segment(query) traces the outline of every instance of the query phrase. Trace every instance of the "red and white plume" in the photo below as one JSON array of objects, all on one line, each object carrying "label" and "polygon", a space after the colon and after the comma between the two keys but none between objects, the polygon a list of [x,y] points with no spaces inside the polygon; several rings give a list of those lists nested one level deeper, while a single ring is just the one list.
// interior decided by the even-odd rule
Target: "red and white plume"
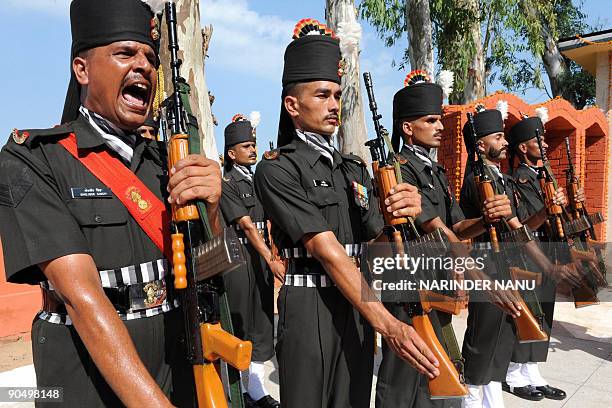
[{"label": "red and white plume", "polygon": [[297,39],[307,35],[325,35],[334,38],[336,37],[334,32],[328,27],[324,24],[320,23],[318,20],[310,18],[306,18],[301,20],[295,25],[293,33],[293,39]]},{"label": "red and white plume", "polygon": [[548,110],[546,107],[542,106],[535,109],[536,116],[538,116],[541,120],[543,124],[547,124],[546,123],[549,119]]},{"label": "red and white plume", "polygon": [[500,99],[497,103],[496,105],[496,109],[501,112],[502,117],[503,122],[507,119],[508,115],[509,105],[508,107],[508,102]]},{"label": "red and white plume", "polygon": [[164,5],[165,7],[166,0],[140,0],[144,3],[147,4],[154,14],[161,14],[164,9]]}]

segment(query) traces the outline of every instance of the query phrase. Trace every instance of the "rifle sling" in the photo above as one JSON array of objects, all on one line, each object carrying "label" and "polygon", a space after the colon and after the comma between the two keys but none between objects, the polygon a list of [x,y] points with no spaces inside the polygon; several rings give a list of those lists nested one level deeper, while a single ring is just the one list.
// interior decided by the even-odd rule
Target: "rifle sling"
[{"label": "rifle sling", "polygon": [[463,361],[461,353],[456,337],[452,324],[453,323],[449,321],[447,324],[443,325],[441,330],[444,342],[447,348],[449,357],[452,362],[455,363]]}]

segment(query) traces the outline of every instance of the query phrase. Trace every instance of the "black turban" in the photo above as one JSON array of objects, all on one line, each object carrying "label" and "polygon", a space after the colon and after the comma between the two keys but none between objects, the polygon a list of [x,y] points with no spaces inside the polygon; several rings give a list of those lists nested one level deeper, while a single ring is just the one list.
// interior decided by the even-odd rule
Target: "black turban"
[{"label": "black turban", "polygon": [[[504,132],[504,123],[501,112],[496,109],[489,109],[476,113],[474,117],[474,126],[476,134],[476,138],[481,138],[494,133]],[[466,122],[463,129],[464,139],[469,129],[469,122]]]},{"label": "black turban", "polygon": [[542,136],[544,132],[544,125],[539,117],[528,117],[530,118],[525,118],[512,127],[510,131],[510,138],[509,142],[512,147],[516,146],[521,143],[527,141],[536,137],[536,129]]},{"label": "black turban", "polygon": [[111,44],[118,41],[134,41],[151,46],[156,53],[158,52],[158,34],[154,40],[152,20],[154,16],[150,8],[140,0],[73,0],[70,7],[70,15],[72,38],[71,58],[70,62],[71,72],[71,78],[66,97],[62,119],[62,124],[76,119],[78,115],[78,109],[80,105],[80,87],[72,71],[72,61],[80,52],[90,49]]},{"label": "black turban", "polygon": [[[291,42],[287,47],[284,57],[284,67],[282,80],[283,90],[282,97],[286,96],[287,86],[299,83],[318,81],[329,81],[341,84],[339,72],[341,56],[338,39],[323,35],[306,35]],[[285,110],[283,101],[281,104],[281,110],[277,146],[280,147],[292,141],[295,129],[289,115]]]},{"label": "black turban", "polygon": [[443,92],[441,87],[437,84],[425,82],[415,84],[407,86],[398,91],[394,96],[393,103],[393,118],[394,124],[393,128],[392,141],[393,148],[397,151],[399,150],[401,137],[400,120],[402,119],[420,117],[428,115],[442,115]]},{"label": "black turban", "polygon": [[229,148],[238,144],[251,141],[255,142],[256,140],[255,133],[250,121],[242,120],[233,122],[226,126],[224,134],[225,139],[224,152],[224,165],[227,169],[230,166],[231,160],[228,155]]}]

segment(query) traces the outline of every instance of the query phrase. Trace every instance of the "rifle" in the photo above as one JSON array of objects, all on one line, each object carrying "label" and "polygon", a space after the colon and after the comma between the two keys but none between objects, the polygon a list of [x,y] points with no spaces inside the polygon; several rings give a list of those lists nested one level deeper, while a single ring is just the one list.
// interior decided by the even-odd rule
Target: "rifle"
[{"label": "rifle", "polygon": [[[517,291],[515,293],[523,310],[519,317],[513,318],[518,340],[521,343],[547,341],[549,336],[543,329],[543,313],[536,295],[534,291],[524,291],[524,295],[528,298],[528,303]],[[467,113],[469,131],[466,140],[467,148],[472,159],[472,169],[474,173],[474,180],[479,193],[479,199],[481,203],[495,194],[494,185],[486,170],[483,154],[478,147],[473,115],[471,113]],[[526,268],[508,267],[505,259],[501,258],[497,231],[500,223],[486,223],[485,226],[490,236],[496,267],[501,269],[502,274],[515,280],[525,276],[533,277],[534,273],[526,270]],[[513,231],[506,220],[502,220],[507,233],[500,234],[502,241],[511,242],[518,242],[525,241],[524,237],[529,235],[526,227]],[[521,262],[524,262],[521,256]]]},{"label": "rifle", "polygon": [[[247,341],[242,341],[232,335],[231,320],[222,275],[245,263],[241,245],[232,229],[225,229],[222,235],[214,237],[208,219],[205,204],[200,201],[171,206],[172,220],[170,224],[173,256],[174,290],[181,303],[185,328],[187,356],[193,368],[198,404],[201,408],[228,407],[220,375],[220,359],[227,363],[232,407],[244,407],[238,370],[247,369],[250,363],[252,344]],[[168,147],[168,165],[171,169],[177,161],[186,157],[190,152],[200,153],[199,135],[196,121],[191,112],[189,101],[190,87],[180,73],[181,61],[178,57],[179,48],[175,2],[166,2],[165,9],[168,32],[168,43],[171,59],[173,93],[163,104],[170,133],[169,141],[164,128],[164,140]]]},{"label": "rifle", "polygon": [[569,199],[569,212],[574,220],[584,220],[588,225],[588,229],[580,233],[577,237],[589,248],[593,249],[596,255],[598,268],[601,273],[597,277],[599,287],[606,287],[608,284],[606,276],[606,265],[601,251],[604,249],[606,244],[597,240],[594,225],[603,222],[603,217],[600,212],[590,215],[582,202],[576,201],[575,197],[580,187],[579,181],[575,171],[571,156],[571,152],[569,136],[565,137],[566,152],[568,163],[568,169],[566,169],[566,183]]},{"label": "rifle", "polygon": [[[542,144],[542,136],[537,128],[535,133],[543,165],[538,170],[538,178],[543,195],[548,218],[545,224],[552,242],[563,242],[567,247],[560,250],[561,262],[567,264],[572,263],[581,265],[588,271],[582,277],[580,286],[570,289],[574,298],[575,307],[582,307],[600,303],[597,297],[598,286],[597,280],[594,276],[602,274],[592,261],[596,258],[594,253],[585,250],[579,240],[571,239],[572,235],[577,235],[588,229],[588,225],[584,219],[579,218],[572,221],[566,209],[553,203],[553,196],[559,187]],[[562,220],[568,220],[564,224]]]},{"label": "rifle", "polygon": [[[384,201],[390,194],[390,190],[401,181],[401,174],[398,161],[392,155],[387,159],[385,148],[387,142],[389,151],[393,154],[393,149],[388,139],[388,133],[379,120],[383,117],[378,112],[373,90],[372,80],[369,71],[363,74],[375,128],[376,138],[365,143],[370,149],[372,157],[372,167],[381,211],[385,221],[384,230],[395,254],[404,254],[408,249],[405,244],[410,241],[423,245],[434,243],[440,245],[445,245],[443,238],[447,236],[438,230],[421,238],[417,230],[413,219],[409,217],[396,217],[387,211],[384,205]],[[427,313],[433,308],[456,310],[455,306],[452,302],[446,303],[444,298],[437,297],[432,298],[435,294],[419,291],[420,302],[407,302],[405,306],[411,318],[411,324],[439,361],[439,367],[440,375],[434,379],[427,380],[431,398],[459,398],[467,395],[467,389],[463,377],[463,363],[452,327],[443,329],[447,346],[454,356],[452,362],[437,337]]]}]

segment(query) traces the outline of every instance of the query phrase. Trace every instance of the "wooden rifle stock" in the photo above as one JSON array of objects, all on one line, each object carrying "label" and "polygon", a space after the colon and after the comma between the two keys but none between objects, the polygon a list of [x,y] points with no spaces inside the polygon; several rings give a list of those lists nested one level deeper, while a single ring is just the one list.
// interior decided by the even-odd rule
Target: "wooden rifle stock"
[{"label": "wooden rifle stock", "polygon": [[510,272],[513,279],[514,280],[530,281],[534,281],[536,286],[540,286],[542,282],[542,274],[540,273],[529,271],[521,268],[515,267],[510,267]]},{"label": "wooden rifle stock", "polygon": [[412,325],[439,362],[439,367],[440,375],[433,379],[428,379],[428,388],[432,399],[453,398],[466,396],[468,392],[467,387],[460,376],[455,366],[450,360],[447,354],[437,338],[428,315],[426,314],[420,314],[412,316]]},{"label": "wooden rifle stock", "polygon": [[[493,188],[492,181],[488,180],[481,181],[479,177],[476,177],[476,183],[478,190],[480,199],[483,203],[487,199],[492,198],[495,194]],[[500,252],[499,241],[495,225],[489,223],[486,227],[491,241],[491,245],[494,252]]]},{"label": "wooden rifle stock", "polygon": [[[514,318],[514,322],[519,343],[524,343],[544,341],[548,340],[548,334],[544,331],[542,326],[533,315],[523,299],[518,293],[515,293],[523,310],[518,318]],[[536,273],[515,267],[510,267],[510,273],[513,280],[523,280],[527,278],[531,278],[537,282],[541,282],[541,274]]]},{"label": "wooden rifle stock", "polygon": [[466,297],[462,298],[445,295],[431,291],[420,291],[421,304],[424,311],[428,313],[432,310],[436,310],[453,315],[458,315],[462,310],[467,308],[468,301]]},{"label": "wooden rifle stock", "polygon": [[563,208],[553,202],[556,190],[552,181],[548,181],[543,177],[539,179],[541,189],[544,197],[547,214],[550,222],[550,226],[553,230],[555,235],[560,239],[566,238],[565,237],[562,220]]}]

